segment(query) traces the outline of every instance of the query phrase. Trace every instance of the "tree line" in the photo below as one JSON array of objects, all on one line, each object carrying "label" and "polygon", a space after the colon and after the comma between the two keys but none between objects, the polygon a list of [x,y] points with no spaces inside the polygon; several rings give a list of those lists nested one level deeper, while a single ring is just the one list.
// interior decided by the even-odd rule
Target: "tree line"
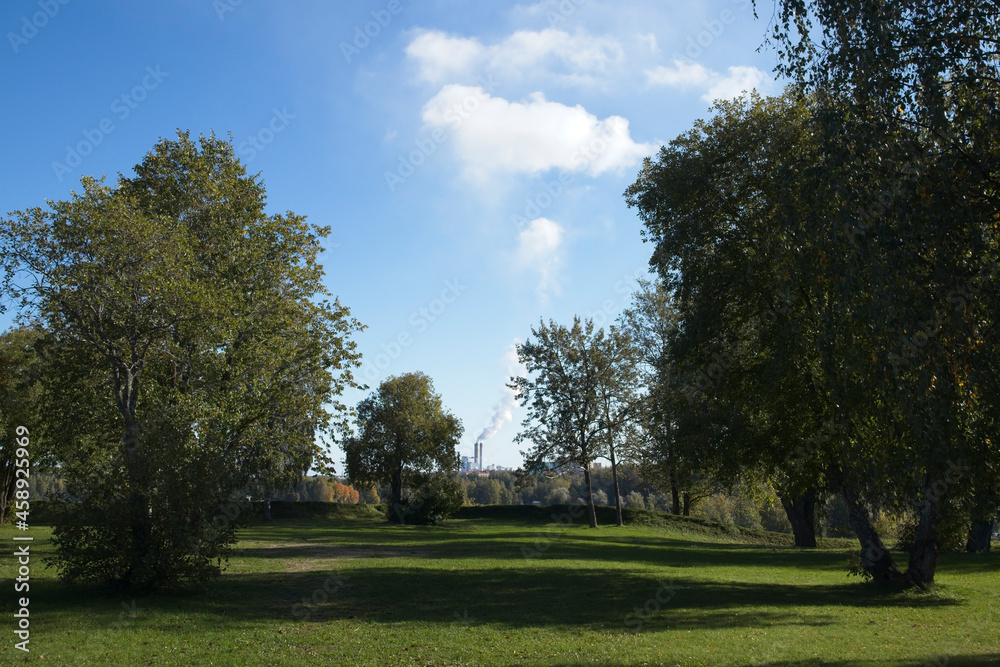
[{"label": "tree line", "polygon": [[[512,380],[528,413],[518,438],[534,445],[525,453],[528,472],[550,459],[580,465],[631,450],[681,498],[704,480],[727,482],[749,473],[775,486],[800,546],[814,546],[816,504],[832,493],[842,497],[861,548],[858,568],[874,580],[923,588],[933,583],[939,551],[960,532],[968,551],[986,551],[1000,506],[1000,451],[996,439],[1000,405],[997,272],[1000,253],[1000,12],[994,2],[864,3],[846,1],[778,2],[772,37],[781,57],[778,70],[794,82],[780,98],[747,97],[715,103],[714,114],[649,157],[624,198],[640,217],[658,280],[642,287],[634,307],[606,332],[577,319],[569,326],[542,322],[518,351],[531,376]],[[887,509],[913,517],[906,539],[908,567],[898,567],[873,517]]]}]

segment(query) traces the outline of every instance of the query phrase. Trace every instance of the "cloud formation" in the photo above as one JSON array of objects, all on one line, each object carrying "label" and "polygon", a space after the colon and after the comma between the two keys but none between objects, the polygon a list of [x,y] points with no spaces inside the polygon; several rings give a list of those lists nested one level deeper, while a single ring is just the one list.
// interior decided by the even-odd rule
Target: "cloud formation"
[{"label": "cloud formation", "polygon": [[719,99],[732,99],[745,92],[757,89],[768,80],[767,75],[756,67],[748,66],[730,66],[725,74],[709,69],[697,62],[674,59],[670,66],[659,66],[645,70],[648,85],[673,87],[683,89],[705,89],[702,100],[709,102]]},{"label": "cloud formation", "polygon": [[466,82],[486,72],[506,79],[527,77],[552,79],[563,84],[592,84],[613,65],[624,60],[624,52],[620,44],[612,38],[594,36],[581,32],[572,35],[562,30],[548,28],[540,31],[519,30],[494,45],[485,45],[476,38],[455,36],[439,31],[430,30],[419,33],[406,48],[407,57],[417,65],[417,78],[435,85],[457,82]]},{"label": "cloud formation", "polygon": [[452,84],[444,86],[423,108],[422,117],[425,127],[432,130],[442,128],[451,133],[456,155],[465,167],[466,175],[474,179],[483,180],[496,173],[516,173],[537,174],[555,168],[597,176],[607,171],[631,166],[655,150],[654,145],[635,143],[629,135],[629,121],[620,116],[610,116],[602,121],[579,105],[572,107],[547,100],[541,92],[532,93],[525,101],[513,102],[491,95],[482,87]]},{"label": "cloud formation", "polygon": [[562,253],[564,237],[564,230],[561,226],[549,219],[543,217],[532,220],[518,235],[517,262],[519,271],[529,271],[537,274],[536,290],[543,301],[547,300],[550,292],[558,295],[561,291],[559,280],[559,274],[563,261]]}]

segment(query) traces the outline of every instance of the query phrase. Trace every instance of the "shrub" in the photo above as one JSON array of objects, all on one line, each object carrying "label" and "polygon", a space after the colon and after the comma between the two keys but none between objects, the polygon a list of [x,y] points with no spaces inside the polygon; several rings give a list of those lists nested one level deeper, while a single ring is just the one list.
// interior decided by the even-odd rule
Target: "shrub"
[{"label": "shrub", "polygon": [[463,506],[465,499],[465,492],[460,482],[446,472],[417,475],[414,487],[404,492],[402,503],[396,508],[389,508],[390,520],[403,524],[408,523],[420,525],[437,525],[441,524]]},{"label": "shrub", "polygon": [[646,506],[645,499],[642,494],[636,491],[633,491],[628,494],[624,500],[624,506],[631,508],[639,508],[644,509]]}]

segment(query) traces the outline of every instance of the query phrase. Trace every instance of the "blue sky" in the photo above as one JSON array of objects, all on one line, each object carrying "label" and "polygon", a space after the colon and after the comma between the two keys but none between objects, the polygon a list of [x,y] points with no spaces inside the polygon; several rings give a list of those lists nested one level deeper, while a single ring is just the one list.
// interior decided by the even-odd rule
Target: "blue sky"
[{"label": "blue sky", "polygon": [[[160,137],[174,137],[178,129],[232,136],[239,156],[265,183],[272,212],[291,210],[333,230],[323,258],[329,288],[368,329],[356,338],[366,360],[361,377],[372,387],[389,375],[418,370],[430,375],[445,403],[466,425],[461,452],[471,455],[474,440],[489,423],[500,427],[485,446],[485,463],[516,467],[522,461],[513,439],[523,415],[520,407],[504,415],[505,378],[517,370],[510,347],[542,319],[569,323],[575,314],[610,323],[627,305],[637,277],[645,276],[651,248],[641,242],[638,219],[624,204],[622,192],[635,180],[642,158],[708,115],[711,100],[752,88],[776,94],[774,51],[760,47],[768,33],[768,13],[756,21],[748,0],[681,2],[575,0],[523,2],[381,0],[349,3],[181,0],[159,3],[7,0],[0,8],[0,72],[4,90],[0,128],[0,214],[67,198],[82,176],[127,174]],[[359,393],[344,397],[352,405],[364,396]]]}]

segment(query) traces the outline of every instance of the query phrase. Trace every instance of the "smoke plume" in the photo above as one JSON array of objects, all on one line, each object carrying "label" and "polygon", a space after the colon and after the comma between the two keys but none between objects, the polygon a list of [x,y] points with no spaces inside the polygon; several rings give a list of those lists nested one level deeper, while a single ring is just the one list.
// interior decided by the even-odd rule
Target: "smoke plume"
[{"label": "smoke plume", "polygon": [[[513,419],[513,412],[517,404],[515,391],[505,386],[503,398],[496,406],[486,426],[476,439],[476,442],[488,440],[494,436],[502,427]],[[507,376],[517,376],[522,375],[527,371],[518,359],[515,345],[520,341],[516,340],[508,350],[504,357],[507,363]]]}]

